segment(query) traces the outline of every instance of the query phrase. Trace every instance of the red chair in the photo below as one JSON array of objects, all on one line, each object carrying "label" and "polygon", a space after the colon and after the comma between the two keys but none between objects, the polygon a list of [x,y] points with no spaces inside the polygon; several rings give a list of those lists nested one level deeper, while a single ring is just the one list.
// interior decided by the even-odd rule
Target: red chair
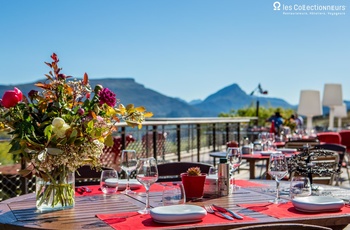
[{"label": "red chair", "polygon": [[339,133],[337,132],[320,132],[322,133],[317,133],[317,137],[320,143],[337,144],[341,144],[341,137]]},{"label": "red chair", "polygon": [[239,145],[237,141],[230,141],[226,143],[226,147],[228,148],[231,147],[229,148],[239,147]]},{"label": "red chair", "polygon": [[350,130],[342,130],[340,131],[339,132],[339,133],[341,137],[341,144],[347,147],[347,152],[350,152]]}]

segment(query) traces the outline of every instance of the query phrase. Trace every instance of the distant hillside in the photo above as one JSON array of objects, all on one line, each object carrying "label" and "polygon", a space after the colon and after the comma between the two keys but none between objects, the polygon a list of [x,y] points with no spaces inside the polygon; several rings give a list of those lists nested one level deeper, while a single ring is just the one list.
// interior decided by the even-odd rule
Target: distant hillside
[{"label": "distant hillside", "polygon": [[[134,79],[130,78],[108,78],[106,79],[90,79],[90,84],[93,88],[96,84],[100,84],[111,89],[121,101],[124,105],[132,103],[136,106],[142,105],[145,106],[148,111],[152,111],[156,117],[200,117],[204,115],[198,109],[191,106],[185,102],[179,100],[174,98],[168,97],[157,92],[153,90],[145,88],[143,85],[136,83]],[[33,85],[35,83],[28,83],[30,84],[16,85],[17,89],[18,87],[26,96],[30,90],[35,89]],[[3,95],[4,91],[9,89],[13,89],[14,85],[0,85],[0,98]],[[40,90],[37,87],[36,90]]]},{"label": "distant hillside", "polygon": [[[233,84],[222,89],[210,95],[203,101],[198,100],[190,104],[179,98],[168,97],[153,90],[146,88],[131,78],[106,78],[102,79],[90,79],[90,83],[93,88],[96,84],[100,84],[111,89],[116,94],[123,104],[133,103],[135,106],[144,105],[148,111],[152,111],[156,117],[217,117],[219,113],[227,113],[233,109],[235,110],[255,105],[258,99],[261,107],[274,107],[291,108],[296,109],[297,105],[292,105],[281,99],[275,98],[251,96],[245,93],[237,84]],[[26,84],[16,85],[26,96],[30,90],[35,89],[33,85],[35,82]],[[13,89],[14,85],[0,85],[0,98],[6,90]],[[329,113],[329,109],[325,106],[324,111],[324,115]],[[350,105],[350,102],[346,101],[348,109]]]},{"label": "distant hillside", "polygon": [[216,116],[220,113],[228,113],[232,109],[236,110],[247,107],[251,105],[255,106],[256,101],[259,100],[260,106],[265,107],[273,107],[292,108],[296,108],[282,99],[263,97],[251,96],[247,94],[236,84],[231,85],[226,87],[213,94],[208,97],[202,102],[193,106],[201,110],[206,111],[207,116]]}]

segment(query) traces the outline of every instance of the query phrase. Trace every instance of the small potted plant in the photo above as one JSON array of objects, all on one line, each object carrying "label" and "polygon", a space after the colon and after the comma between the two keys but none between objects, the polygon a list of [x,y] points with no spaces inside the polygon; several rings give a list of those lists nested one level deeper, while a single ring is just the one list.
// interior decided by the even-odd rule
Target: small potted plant
[{"label": "small potted plant", "polygon": [[201,171],[199,167],[189,167],[186,173],[182,173],[181,176],[182,181],[185,191],[186,196],[186,200],[198,199],[203,197],[204,191],[204,186],[206,177],[206,173],[201,173]]}]

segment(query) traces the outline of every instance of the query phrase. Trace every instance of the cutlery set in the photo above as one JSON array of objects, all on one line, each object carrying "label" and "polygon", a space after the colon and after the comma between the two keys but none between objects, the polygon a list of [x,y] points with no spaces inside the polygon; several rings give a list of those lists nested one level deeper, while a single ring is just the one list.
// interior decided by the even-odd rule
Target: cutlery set
[{"label": "cutlery set", "polygon": [[[236,213],[230,210],[213,204],[214,205],[205,205],[204,207],[207,212],[212,214],[216,214],[216,213],[229,220],[233,220],[235,218],[240,220],[244,218],[243,217]],[[234,217],[232,217],[225,213],[228,213],[232,215]]]}]

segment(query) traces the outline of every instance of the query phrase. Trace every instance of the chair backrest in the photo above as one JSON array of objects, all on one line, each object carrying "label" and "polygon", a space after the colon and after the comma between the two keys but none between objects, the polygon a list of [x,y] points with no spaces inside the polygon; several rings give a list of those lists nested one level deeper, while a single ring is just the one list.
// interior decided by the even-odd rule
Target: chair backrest
[{"label": "chair backrest", "polygon": [[232,141],[227,142],[226,145],[227,148],[232,147],[230,148],[239,147],[239,145],[237,141],[232,140]]},{"label": "chair backrest", "polygon": [[346,146],[347,148],[347,152],[350,152],[350,130],[342,130],[338,132],[340,133],[339,134],[341,137],[341,144]]},{"label": "chair backrest", "polygon": [[[78,186],[93,185],[97,185],[100,183],[101,171],[97,171],[96,169],[92,169],[90,165],[84,165],[76,170],[75,175],[75,185]],[[110,169],[112,168],[103,167],[102,170]]]},{"label": "chair backrest", "polygon": [[[122,148],[122,138],[119,136],[114,136],[113,139],[113,146],[105,146],[103,150],[103,153],[100,158],[103,166],[108,167],[113,167],[117,164],[119,157],[120,159]],[[131,143],[135,141],[135,140],[132,135],[126,135],[125,140],[125,147],[126,147]]]},{"label": "chair backrest", "polygon": [[339,133],[337,132],[319,132],[321,133],[317,133],[317,137],[320,143],[326,143],[341,144],[341,137]]},{"label": "chair backrest", "polygon": [[157,166],[158,167],[158,171],[159,177],[157,181],[157,182],[174,181],[181,181],[181,177],[180,175],[181,173],[185,173],[190,167],[199,167],[202,173],[209,173],[209,169],[213,166],[210,164],[203,163],[197,162],[170,162],[168,163],[164,163]]},{"label": "chair backrest", "polygon": [[346,152],[347,149],[346,146],[339,144],[329,144],[325,143],[327,144],[323,144],[315,145],[314,148],[317,149],[323,149],[330,150],[338,152],[339,156],[339,164],[341,165],[344,159]]},{"label": "chair backrest", "polygon": [[294,148],[300,150],[302,150],[305,145],[314,146],[319,144],[319,143],[318,139],[301,139],[299,140],[291,140],[286,142],[285,144],[285,148]]},{"label": "chair backrest", "polygon": [[314,225],[307,224],[287,223],[279,223],[277,224],[269,224],[255,225],[243,227],[235,228],[233,229],[238,230],[293,230],[297,229],[304,230],[330,230],[332,229],[327,227]]},{"label": "chair backrest", "polygon": [[[153,138],[154,133],[152,132],[148,132],[148,133],[142,136],[142,150],[146,151],[142,154],[154,155],[154,147],[153,142],[154,144]],[[167,133],[165,132],[158,132],[156,135],[156,146],[157,156],[163,156],[165,150],[165,146],[167,135]]]},{"label": "chair backrest", "polygon": [[[323,184],[332,185],[334,180],[337,176],[337,172],[340,172],[339,155],[337,151],[325,149],[315,148],[310,148],[307,152],[303,152],[293,157],[289,161],[289,166],[292,166],[288,169],[291,171],[291,178],[295,176],[308,176],[311,168],[312,176],[312,184]],[[310,168],[310,164],[312,165]]]}]

